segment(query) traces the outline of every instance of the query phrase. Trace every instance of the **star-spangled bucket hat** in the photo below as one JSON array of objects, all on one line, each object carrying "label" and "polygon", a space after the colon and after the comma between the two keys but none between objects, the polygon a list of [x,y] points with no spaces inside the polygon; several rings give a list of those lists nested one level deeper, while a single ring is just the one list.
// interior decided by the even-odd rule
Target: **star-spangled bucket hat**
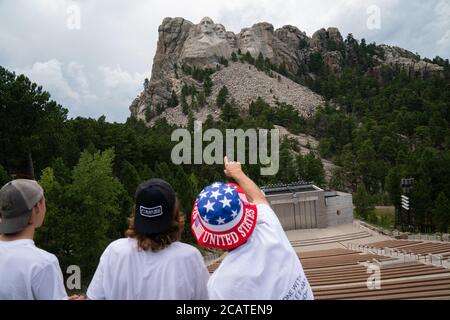
[{"label": "star-spangled bucket hat", "polygon": [[228,251],[236,248],[248,241],[255,228],[257,219],[257,209],[256,205],[250,203],[242,189],[237,184],[216,182],[210,186],[206,187],[198,196],[192,211],[191,222],[192,231],[199,244],[204,247],[213,248]]}]

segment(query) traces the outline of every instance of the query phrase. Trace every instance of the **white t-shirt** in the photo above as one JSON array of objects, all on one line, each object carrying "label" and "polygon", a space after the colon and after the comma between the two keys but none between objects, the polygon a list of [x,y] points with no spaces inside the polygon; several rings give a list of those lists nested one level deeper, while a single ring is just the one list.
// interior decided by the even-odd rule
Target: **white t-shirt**
[{"label": "white t-shirt", "polygon": [[63,277],[58,260],[54,255],[36,247],[32,240],[18,240],[16,241],[0,241],[0,300],[63,300],[68,298],[65,290]]},{"label": "white t-shirt", "polygon": [[257,224],[253,233],[245,244],[228,253],[218,268],[211,277],[208,283],[208,290],[210,299],[219,300],[310,300],[314,299],[312,291],[304,273],[302,266],[279,221],[272,209],[267,204],[261,204],[257,206],[258,211]]},{"label": "white t-shirt", "polygon": [[207,283],[209,275],[200,252],[196,248],[180,242],[176,242],[159,252],[138,250],[136,239],[126,238],[115,241],[108,246],[101,257],[99,265],[87,291],[88,298],[94,300],[208,300],[207,289]]}]

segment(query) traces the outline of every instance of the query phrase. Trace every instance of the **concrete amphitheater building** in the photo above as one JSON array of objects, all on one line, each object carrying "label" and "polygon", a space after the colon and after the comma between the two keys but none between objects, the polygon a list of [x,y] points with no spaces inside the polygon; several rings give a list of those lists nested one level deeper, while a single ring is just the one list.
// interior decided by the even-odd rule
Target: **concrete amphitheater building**
[{"label": "concrete amphitheater building", "polygon": [[326,191],[310,183],[299,182],[292,184],[283,184],[266,186],[262,188],[266,196],[277,215],[285,231],[307,229],[320,229],[343,224],[348,224],[353,222],[353,202],[352,195],[346,193],[334,191]]}]

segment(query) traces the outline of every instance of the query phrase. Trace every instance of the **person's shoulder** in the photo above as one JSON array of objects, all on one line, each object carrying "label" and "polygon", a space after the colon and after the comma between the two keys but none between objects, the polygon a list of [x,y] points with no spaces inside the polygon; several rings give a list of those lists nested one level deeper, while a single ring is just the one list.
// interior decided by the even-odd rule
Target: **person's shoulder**
[{"label": "person's shoulder", "polygon": [[58,258],[53,254],[43,249],[36,247],[32,247],[30,248],[34,254],[30,254],[29,257],[33,259],[38,260],[43,264],[52,264],[59,263]]},{"label": "person's shoulder", "polygon": [[175,242],[171,244],[170,248],[178,254],[176,255],[182,258],[190,258],[188,257],[195,258],[201,258],[202,256],[199,250],[193,246],[182,242]]},{"label": "person's shoulder", "polygon": [[136,240],[135,240],[131,238],[121,238],[110,243],[105,250],[104,253],[114,253],[118,254],[123,253],[127,253],[132,251],[135,249],[137,249],[137,245]]},{"label": "person's shoulder", "polygon": [[265,203],[259,203],[261,204],[257,204],[257,206],[258,212],[263,211],[269,211],[273,212],[273,210],[269,204]]},{"label": "person's shoulder", "polygon": [[265,203],[263,203],[257,205],[258,219],[258,221],[269,219],[275,215],[275,213],[270,205]]}]

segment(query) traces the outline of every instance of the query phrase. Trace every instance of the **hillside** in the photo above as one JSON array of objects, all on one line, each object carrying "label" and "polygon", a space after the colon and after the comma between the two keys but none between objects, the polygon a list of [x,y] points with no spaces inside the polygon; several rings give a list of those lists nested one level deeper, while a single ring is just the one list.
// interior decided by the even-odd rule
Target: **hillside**
[{"label": "hillside", "polygon": [[[360,68],[380,78],[385,66],[402,68],[409,76],[428,77],[442,74],[444,68],[428,60],[422,60],[414,54],[398,47],[361,43],[359,50],[355,50],[354,44],[356,40],[350,35],[344,40],[337,28],[320,29],[310,37],[296,27],[288,25],[276,30],[271,24],[265,22],[256,24],[249,28],[245,28],[238,34],[227,31],[225,27],[206,17],[198,25],[181,18],[165,18],[159,29],[159,35],[157,51],[153,61],[152,75],[150,80],[146,80],[143,92],[133,102],[130,108],[132,117],[154,124],[155,118],[165,117],[173,124],[186,124],[187,118],[181,115],[179,106],[181,102],[182,86],[194,87],[197,93],[195,106],[184,107],[185,115],[192,111],[195,118],[203,120],[205,115],[209,113],[217,117],[219,112],[216,108],[215,99],[220,89],[225,86],[241,111],[245,111],[249,103],[260,96],[273,106],[278,102],[284,102],[294,106],[303,115],[310,116],[318,106],[323,104],[323,99],[304,86],[310,80],[315,80],[323,70],[338,77],[348,65],[354,68]],[[243,62],[254,66],[242,66]],[[199,97],[203,90],[205,97]],[[204,92],[205,80],[207,88]]]},{"label": "hillside", "polygon": [[[291,105],[302,115],[307,117],[314,114],[316,108],[324,103],[323,98],[309,89],[300,85],[286,77],[275,73],[271,77],[263,72],[259,71],[253,66],[236,62],[229,65],[214,73],[211,77],[213,85],[211,91],[211,95],[207,97],[205,105],[197,110],[192,110],[194,118],[204,122],[209,114],[216,120],[220,118],[221,110],[216,104],[217,97],[222,87],[227,86],[230,98],[240,107],[241,112],[245,113],[248,109],[250,103],[260,97],[270,104],[274,106],[278,103],[283,103]],[[150,120],[149,124],[152,125],[159,119],[164,118],[171,124],[184,127],[187,126],[188,116],[183,113],[181,105],[175,107],[166,109],[161,113]],[[191,81],[191,79],[185,76],[174,82],[174,90],[177,95],[181,96],[183,82]],[[137,119],[144,121],[146,120],[145,108],[141,108],[136,115]]]}]

